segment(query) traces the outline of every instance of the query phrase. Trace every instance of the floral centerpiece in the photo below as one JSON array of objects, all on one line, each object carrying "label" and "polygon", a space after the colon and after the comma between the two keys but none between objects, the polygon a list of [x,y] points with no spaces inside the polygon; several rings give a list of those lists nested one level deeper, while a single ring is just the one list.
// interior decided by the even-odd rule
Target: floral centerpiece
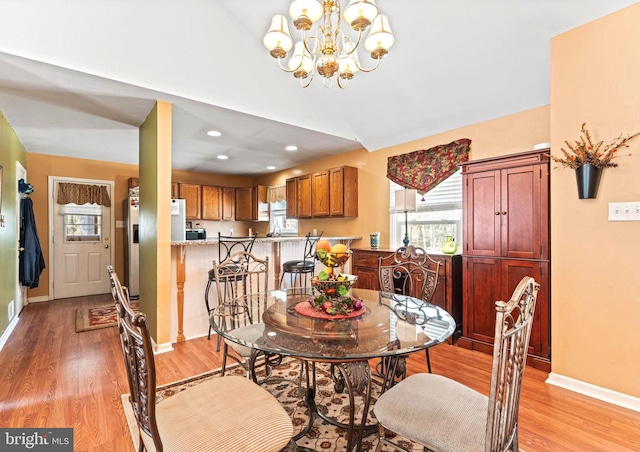
[{"label": "floral centerpiece", "polygon": [[594,143],[590,133],[586,127],[586,123],[583,123],[581,129],[582,134],[579,139],[572,143],[568,141],[564,142],[569,150],[561,148],[564,157],[557,157],[550,155],[551,159],[556,162],[567,168],[576,169],[584,165],[592,165],[597,168],[617,167],[618,163],[613,161],[618,155],[617,153],[620,148],[629,147],[627,143],[634,138],[640,135],[640,132],[626,137],[621,135],[606,144],[602,141]]}]

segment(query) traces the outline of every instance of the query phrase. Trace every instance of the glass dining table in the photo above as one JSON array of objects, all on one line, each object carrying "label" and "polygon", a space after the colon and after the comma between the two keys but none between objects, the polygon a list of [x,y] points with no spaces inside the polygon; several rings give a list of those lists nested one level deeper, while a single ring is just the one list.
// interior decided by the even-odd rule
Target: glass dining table
[{"label": "glass dining table", "polygon": [[[348,318],[333,317],[309,308],[309,302],[314,296],[311,290],[279,290],[240,297],[212,310],[210,320],[213,329],[225,339],[251,349],[251,364],[264,355],[269,362],[278,362],[273,357],[294,357],[302,361],[307,376],[305,402],[309,408],[310,418],[308,427],[297,435],[296,440],[307,432],[316,416],[347,430],[347,450],[361,450],[363,436],[376,430],[376,426],[367,422],[372,390],[372,381],[375,377],[382,391],[392,385],[408,354],[440,344],[453,334],[457,322],[443,309],[418,299],[398,294],[353,288],[349,296],[362,302],[363,307]],[[347,391],[350,405],[348,422],[344,423],[327,416],[315,404],[315,366],[318,362],[331,365],[331,375],[337,392]],[[374,377],[368,360],[381,358],[382,368]],[[361,419],[356,421],[355,396],[362,396]],[[239,327],[240,318],[228,318],[232,315],[250,319],[251,327]]]}]

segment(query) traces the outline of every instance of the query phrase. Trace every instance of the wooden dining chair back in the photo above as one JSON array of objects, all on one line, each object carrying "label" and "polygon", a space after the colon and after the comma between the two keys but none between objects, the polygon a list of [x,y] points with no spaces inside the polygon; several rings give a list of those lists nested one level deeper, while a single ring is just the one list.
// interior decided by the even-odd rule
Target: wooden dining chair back
[{"label": "wooden dining chair back", "polygon": [[[438,277],[442,263],[431,258],[423,248],[410,246],[400,247],[393,253],[386,256],[380,256],[378,260],[378,274],[380,290],[401,295],[406,295],[420,299],[426,302],[431,302],[437,288],[439,278]],[[428,371],[431,372],[431,366],[429,350],[425,349],[426,360]],[[401,368],[398,376],[402,378],[405,368]],[[381,366],[385,365],[383,359]]]},{"label": "wooden dining chair back", "polygon": [[539,285],[530,277],[524,277],[514,291],[510,301],[497,301],[494,345],[491,378],[488,397],[446,377],[432,374],[414,374],[400,382],[381,395],[374,407],[374,413],[379,423],[379,442],[377,451],[381,450],[383,444],[393,444],[386,435],[386,429],[421,445],[427,450],[435,450],[445,452],[487,452],[518,451],[518,415],[521,390]]},{"label": "wooden dining chair back", "polygon": [[223,452],[251,451],[258,452],[268,451],[277,452],[292,442],[293,427],[289,416],[274,396],[249,380],[238,376],[215,377],[185,389],[167,398],[160,403],[156,404],[156,369],[152,343],[145,313],[133,313],[125,310],[120,329],[125,365],[128,369],[129,399],[139,432],[139,451],[200,451]]},{"label": "wooden dining chair back", "polygon": [[[225,236],[218,232],[218,262],[223,262],[228,260],[233,255],[237,255],[236,260],[245,255],[236,254],[240,252],[251,253],[254,245],[257,234],[249,236]],[[208,271],[208,281],[205,290],[205,303],[208,315],[214,307],[210,305],[209,299],[211,286],[217,278],[229,278],[233,276],[227,275],[216,274],[213,268]],[[246,262],[239,260],[232,262],[236,266],[243,266]],[[209,340],[212,331],[210,326],[208,333]],[[218,339],[217,351],[219,351],[220,340]]]},{"label": "wooden dining chair back", "polygon": [[[218,300],[218,306],[213,309],[210,317],[211,325],[216,331],[233,331],[235,337],[246,338],[247,342],[252,342],[261,337],[264,329],[262,322],[262,315],[268,306],[269,258],[260,259],[247,252],[241,251],[231,255],[221,263],[213,262],[213,269],[216,285]],[[225,339],[223,351],[222,374],[224,375],[226,368],[227,358],[231,358],[245,367],[248,372],[255,378],[255,356],[252,349]],[[230,353],[229,349],[233,350],[236,354]],[[237,264],[243,262],[242,266]]]}]

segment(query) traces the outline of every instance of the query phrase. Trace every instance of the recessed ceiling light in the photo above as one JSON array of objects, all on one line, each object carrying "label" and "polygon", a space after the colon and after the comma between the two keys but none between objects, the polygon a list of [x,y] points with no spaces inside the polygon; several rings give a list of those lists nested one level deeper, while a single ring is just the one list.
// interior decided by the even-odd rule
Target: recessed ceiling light
[{"label": "recessed ceiling light", "polygon": [[274,166],[268,166],[267,169],[270,170],[274,170],[277,168]]},{"label": "recessed ceiling light", "polygon": [[221,160],[227,160],[228,158],[228,156],[224,155],[218,155],[217,158]]},{"label": "recessed ceiling light", "polygon": [[215,130],[211,130],[207,132],[207,135],[214,137],[217,137],[221,136],[221,132]]},{"label": "recessed ceiling light", "polygon": [[297,151],[298,149],[298,147],[294,145],[289,145],[284,148],[288,151]]}]

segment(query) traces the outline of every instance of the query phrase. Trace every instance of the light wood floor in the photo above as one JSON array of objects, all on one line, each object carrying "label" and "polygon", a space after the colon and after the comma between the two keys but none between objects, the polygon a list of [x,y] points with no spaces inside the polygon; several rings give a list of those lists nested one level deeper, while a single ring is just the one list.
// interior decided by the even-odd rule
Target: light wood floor
[{"label": "light wood floor", "polygon": [[[116,327],[80,333],[74,331],[75,308],[97,306],[111,303],[110,295],[104,295],[30,304],[22,312],[17,326],[0,354],[0,427],[74,427],[75,451],[108,451],[125,452],[134,450],[122,410],[120,396],[128,391]],[[529,367],[525,374],[520,413],[520,447],[528,452],[547,451],[609,451],[613,452],[640,451],[640,413],[624,409],[545,384],[546,373]],[[220,357],[215,352],[215,341],[207,341],[206,337],[174,345],[174,351],[157,356],[158,384],[163,384],[220,367]],[[488,355],[443,344],[431,349],[432,371],[457,380],[483,393],[487,393],[491,363]],[[409,359],[409,372],[417,372],[425,370],[424,353],[417,353]]]}]

